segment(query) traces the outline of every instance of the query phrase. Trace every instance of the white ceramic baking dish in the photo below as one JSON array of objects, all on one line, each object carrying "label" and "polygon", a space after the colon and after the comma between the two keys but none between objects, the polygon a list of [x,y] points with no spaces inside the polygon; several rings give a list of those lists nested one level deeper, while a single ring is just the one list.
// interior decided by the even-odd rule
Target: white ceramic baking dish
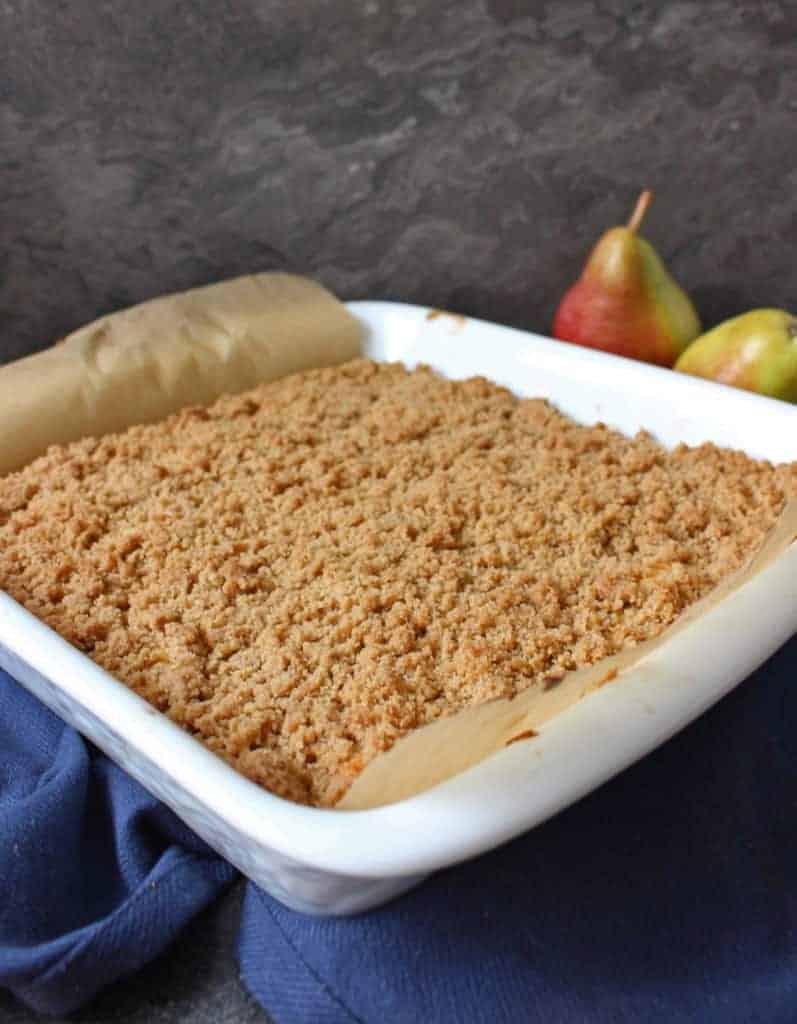
[{"label": "white ceramic baking dish", "polygon": [[[433,871],[487,850],[543,821],[662,743],[746,677],[797,630],[797,544],[710,612],[697,630],[686,628],[639,665],[632,678],[603,687],[548,723],[532,744],[514,744],[461,775],[416,797],[371,811],[339,812],[298,806],[274,796],[244,778],[0,592],[0,664],[61,717],[81,731],[172,809],[226,859],[285,904],[311,914],[347,914],[370,908],[402,892]],[[628,433],[644,427],[665,443],[712,441],[776,461],[797,460],[797,407],[507,328],[422,308],[383,302],[355,302],[348,306],[364,325],[366,353],[381,361],[426,362],[452,378],[483,374],[525,396],[545,396],[580,422],[601,420]]]}]

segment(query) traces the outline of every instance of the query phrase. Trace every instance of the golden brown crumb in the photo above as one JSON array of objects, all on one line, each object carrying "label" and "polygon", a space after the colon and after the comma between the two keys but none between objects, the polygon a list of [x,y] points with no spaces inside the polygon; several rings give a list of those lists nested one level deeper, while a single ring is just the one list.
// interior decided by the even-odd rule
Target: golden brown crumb
[{"label": "golden brown crumb", "polygon": [[520,400],[482,378],[452,383],[430,372],[359,360],[341,367],[302,373],[123,434],[56,447],[24,470],[0,480],[0,587],[250,778],[289,799],[332,805],[367,762],[413,728],[472,704],[554,682],[566,672],[658,634],[686,608],[747,559],[780,513],[786,494],[797,495],[797,463],[778,467],[709,445],[666,451],[643,433],[629,440],[602,425],[579,427],[542,400]]}]

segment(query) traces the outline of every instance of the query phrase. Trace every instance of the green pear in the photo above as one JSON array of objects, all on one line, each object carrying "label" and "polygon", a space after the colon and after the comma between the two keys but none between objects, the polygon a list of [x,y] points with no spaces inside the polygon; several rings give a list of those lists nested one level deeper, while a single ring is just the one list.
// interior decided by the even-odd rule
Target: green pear
[{"label": "green pear", "polygon": [[691,344],[676,362],[675,370],[702,377],[778,399],[797,403],[797,317],[785,311],[772,308],[754,310],[724,322],[701,336]]}]

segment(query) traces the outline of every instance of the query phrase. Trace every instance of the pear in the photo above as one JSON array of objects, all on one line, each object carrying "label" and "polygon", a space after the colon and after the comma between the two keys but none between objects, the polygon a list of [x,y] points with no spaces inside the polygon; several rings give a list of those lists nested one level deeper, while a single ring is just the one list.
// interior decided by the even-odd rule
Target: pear
[{"label": "pear", "polygon": [[762,307],[723,322],[697,339],[681,356],[675,366],[675,370],[791,402],[797,402],[797,317],[783,310]]},{"label": "pear", "polygon": [[580,278],[563,297],[554,318],[553,335],[558,339],[600,349],[604,351],[668,367],[672,366],[683,351],[701,332],[700,322],[692,302],[671,276],[651,245],[636,233],[652,200],[652,191],[644,190],[627,225],[611,228],[599,240],[592,251]]}]

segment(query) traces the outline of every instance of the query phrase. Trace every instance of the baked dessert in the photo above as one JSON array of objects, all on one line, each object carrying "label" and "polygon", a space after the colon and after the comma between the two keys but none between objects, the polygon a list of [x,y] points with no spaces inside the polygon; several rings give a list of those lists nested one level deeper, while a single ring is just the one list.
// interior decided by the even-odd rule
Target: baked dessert
[{"label": "baked dessert", "polygon": [[567,672],[661,633],[680,613],[748,559],[774,523],[788,496],[797,497],[797,463],[777,466],[710,445],[666,451],[645,433],[630,440],[602,425],[578,426],[543,400],[522,400],[482,378],[453,383],[431,372],[356,360],[338,367],[303,372],[124,433],[57,446],[21,470],[0,479],[0,587],[249,778],[291,800],[332,807],[367,763],[410,730],[467,706],[535,686],[551,686]]}]

